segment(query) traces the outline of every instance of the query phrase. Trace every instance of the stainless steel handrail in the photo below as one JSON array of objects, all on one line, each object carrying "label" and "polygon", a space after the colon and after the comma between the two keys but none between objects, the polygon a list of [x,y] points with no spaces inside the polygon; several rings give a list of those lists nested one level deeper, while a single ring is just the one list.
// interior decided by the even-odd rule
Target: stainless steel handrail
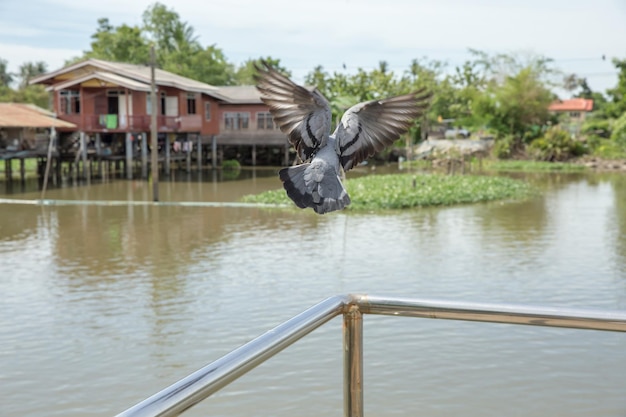
[{"label": "stainless steel handrail", "polygon": [[344,352],[344,416],[361,417],[363,413],[363,335],[362,314],[374,314],[528,325],[626,332],[626,312],[614,311],[584,310],[480,303],[472,303],[359,295],[342,295],[328,298],[262,335],[121,413],[117,417],[176,416],[209,396],[306,335],[338,315],[343,314]]}]

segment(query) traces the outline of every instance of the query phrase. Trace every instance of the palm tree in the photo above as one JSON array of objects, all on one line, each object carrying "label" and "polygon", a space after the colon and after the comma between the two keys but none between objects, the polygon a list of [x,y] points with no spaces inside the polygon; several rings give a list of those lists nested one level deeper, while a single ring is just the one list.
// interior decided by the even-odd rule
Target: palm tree
[{"label": "palm tree", "polygon": [[12,83],[13,79],[13,74],[9,72],[7,66],[8,66],[8,62],[4,59],[0,59],[0,86],[7,86],[7,87]]},{"label": "palm tree", "polygon": [[20,89],[23,89],[27,87],[30,80],[35,77],[39,75],[43,74],[47,72],[47,64],[41,60],[37,62],[27,62],[23,64],[19,67]]}]

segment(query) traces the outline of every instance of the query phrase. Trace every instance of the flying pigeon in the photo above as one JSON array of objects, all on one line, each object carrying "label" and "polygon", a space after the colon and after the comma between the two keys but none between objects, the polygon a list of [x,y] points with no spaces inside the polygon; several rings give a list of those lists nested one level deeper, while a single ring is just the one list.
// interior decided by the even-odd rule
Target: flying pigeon
[{"label": "flying pigeon", "polygon": [[415,119],[421,116],[427,108],[431,94],[423,88],[412,93],[380,100],[371,100],[354,105],[345,112],[334,132],[330,135],[332,118],[330,103],[317,89],[311,90],[296,84],[266,62],[261,60],[261,65],[256,67],[255,80],[263,102],[268,106],[275,122],[294,147],[303,164],[281,169],[279,175],[287,194],[297,206],[303,209],[309,207],[319,214],[340,210],[350,204],[350,198],[340,179],[340,169],[347,171],[394,142],[413,125]]}]

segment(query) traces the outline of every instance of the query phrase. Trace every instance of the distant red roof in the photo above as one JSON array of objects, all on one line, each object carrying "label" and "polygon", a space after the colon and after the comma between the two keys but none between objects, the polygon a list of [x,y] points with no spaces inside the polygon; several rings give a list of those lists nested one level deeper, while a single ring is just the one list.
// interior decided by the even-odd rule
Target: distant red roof
[{"label": "distant red roof", "polygon": [[593,107],[593,99],[575,98],[576,99],[561,100],[553,102],[549,107],[549,111],[562,112],[571,111],[588,112],[592,111]]}]

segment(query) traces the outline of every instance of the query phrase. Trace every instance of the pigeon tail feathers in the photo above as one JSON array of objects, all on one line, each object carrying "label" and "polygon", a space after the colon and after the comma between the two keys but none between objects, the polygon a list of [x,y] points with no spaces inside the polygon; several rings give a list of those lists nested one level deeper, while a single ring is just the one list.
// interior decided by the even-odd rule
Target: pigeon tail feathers
[{"label": "pigeon tail feathers", "polygon": [[279,172],[279,176],[288,195],[298,207],[303,209],[309,207],[319,214],[323,214],[334,211],[343,209],[350,204],[350,198],[342,183],[337,175],[324,175],[320,178],[311,162],[299,165],[281,169]]}]

